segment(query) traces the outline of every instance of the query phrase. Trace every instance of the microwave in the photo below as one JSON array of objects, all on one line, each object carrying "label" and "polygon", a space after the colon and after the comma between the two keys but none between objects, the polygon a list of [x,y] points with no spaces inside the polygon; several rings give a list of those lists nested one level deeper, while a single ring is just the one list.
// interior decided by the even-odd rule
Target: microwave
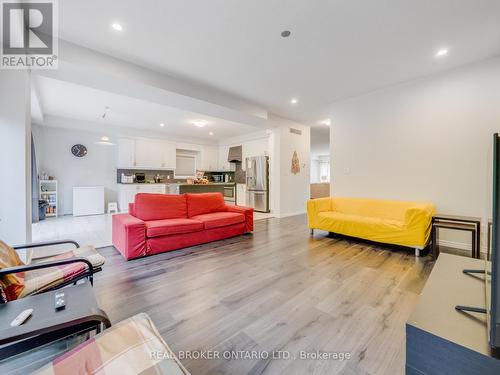
[{"label": "microwave", "polygon": [[212,175],[212,178],[214,182],[224,182],[224,175]]}]

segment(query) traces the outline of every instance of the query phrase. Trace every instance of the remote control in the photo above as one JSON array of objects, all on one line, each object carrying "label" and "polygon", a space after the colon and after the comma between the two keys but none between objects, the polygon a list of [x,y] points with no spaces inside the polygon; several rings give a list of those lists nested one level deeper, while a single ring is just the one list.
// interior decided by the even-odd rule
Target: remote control
[{"label": "remote control", "polygon": [[66,304],[64,292],[57,292],[55,295],[55,308],[56,310],[60,310],[64,309]]},{"label": "remote control", "polygon": [[10,324],[10,326],[14,327],[19,326],[22,324],[32,315],[33,309],[29,309],[22,311]]}]

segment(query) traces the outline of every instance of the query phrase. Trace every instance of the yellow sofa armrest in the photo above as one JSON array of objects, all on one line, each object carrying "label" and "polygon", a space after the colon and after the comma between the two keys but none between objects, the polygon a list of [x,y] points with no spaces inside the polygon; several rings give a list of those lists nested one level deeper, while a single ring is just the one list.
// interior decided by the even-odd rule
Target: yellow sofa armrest
[{"label": "yellow sofa armrest", "polygon": [[429,226],[432,220],[432,218],[435,214],[436,210],[434,205],[429,203],[430,204],[419,204],[408,208],[405,213],[405,225],[408,227],[412,226],[423,227],[425,228]]},{"label": "yellow sofa armrest", "polygon": [[332,211],[332,198],[328,197],[323,198],[311,199],[307,201],[307,212],[308,222],[309,228],[315,228],[315,224],[317,219],[320,212]]}]

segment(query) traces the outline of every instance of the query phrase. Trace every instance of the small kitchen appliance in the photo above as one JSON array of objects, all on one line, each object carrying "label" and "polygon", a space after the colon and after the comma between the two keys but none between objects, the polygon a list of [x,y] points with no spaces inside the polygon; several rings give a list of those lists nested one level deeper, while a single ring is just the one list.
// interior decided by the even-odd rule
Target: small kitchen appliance
[{"label": "small kitchen appliance", "polygon": [[140,172],[136,172],[135,175],[135,181],[138,183],[145,183],[146,181],[145,173]]}]

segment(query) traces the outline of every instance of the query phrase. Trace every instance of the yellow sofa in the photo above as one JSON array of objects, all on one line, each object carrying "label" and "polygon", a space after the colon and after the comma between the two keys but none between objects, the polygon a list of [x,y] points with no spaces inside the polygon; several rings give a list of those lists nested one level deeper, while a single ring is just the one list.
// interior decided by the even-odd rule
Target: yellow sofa
[{"label": "yellow sofa", "polygon": [[318,229],[348,236],[360,238],[377,242],[405,246],[415,248],[417,253],[427,245],[431,234],[432,224],[432,218],[435,213],[435,206],[430,203],[424,203],[384,200],[349,198],[330,197],[326,198],[312,199],[307,202],[308,225],[311,230]]}]

